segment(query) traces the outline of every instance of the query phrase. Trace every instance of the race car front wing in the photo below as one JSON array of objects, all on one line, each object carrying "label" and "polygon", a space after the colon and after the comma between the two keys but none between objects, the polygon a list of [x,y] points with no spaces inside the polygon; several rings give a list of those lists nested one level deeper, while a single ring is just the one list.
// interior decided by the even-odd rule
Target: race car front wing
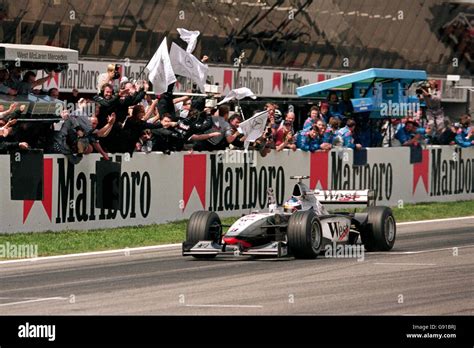
[{"label": "race car front wing", "polygon": [[263,257],[283,257],[288,256],[288,248],[286,242],[281,241],[277,241],[256,247],[244,248],[239,244],[227,245],[229,244],[220,244],[213,241],[200,241],[196,243],[183,242],[182,247],[182,256],[219,255],[248,256]]}]

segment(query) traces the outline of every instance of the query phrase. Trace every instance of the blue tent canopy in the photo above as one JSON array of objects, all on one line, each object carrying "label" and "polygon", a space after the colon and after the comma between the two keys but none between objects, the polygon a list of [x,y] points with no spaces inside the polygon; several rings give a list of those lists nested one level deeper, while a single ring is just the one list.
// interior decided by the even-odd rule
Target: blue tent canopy
[{"label": "blue tent canopy", "polygon": [[350,89],[354,83],[367,83],[391,81],[397,80],[401,82],[406,82],[410,84],[417,81],[422,81],[427,79],[427,73],[423,70],[386,69],[373,68],[337,77],[332,79],[319,82],[297,88],[296,90],[298,97],[315,97],[318,92],[340,89]]}]

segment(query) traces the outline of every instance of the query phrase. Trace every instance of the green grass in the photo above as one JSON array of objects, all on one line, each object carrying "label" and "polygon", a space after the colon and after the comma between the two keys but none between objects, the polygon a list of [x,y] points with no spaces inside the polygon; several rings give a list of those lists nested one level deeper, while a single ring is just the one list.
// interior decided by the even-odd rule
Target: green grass
[{"label": "green grass", "polygon": [[[173,243],[181,243],[185,237],[186,220],[185,220],[165,224],[92,230],[88,231],[70,231],[35,233],[21,233],[6,235],[0,235],[0,245],[8,243],[16,245],[38,245],[38,256],[46,256],[106,250]],[[412,205],[406,205],[402,208],[392,208],[397,222],[466,216],[474,215],[474,201],[463,201],[461,202],[427,203]],[[237,218],[223,218],[223,224],[232,224]]]}]

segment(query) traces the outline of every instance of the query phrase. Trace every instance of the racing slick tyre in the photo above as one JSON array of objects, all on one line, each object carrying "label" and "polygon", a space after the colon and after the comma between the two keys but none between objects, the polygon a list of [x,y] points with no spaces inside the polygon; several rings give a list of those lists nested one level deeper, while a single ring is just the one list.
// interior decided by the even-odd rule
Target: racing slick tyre
[{"label": "racing slick tyre", "polygon": [[[222,225],[219,216],[215,212],[205,211],[197,211],[192,214],[188,222],[186,232],[186,241],[190,243],[196,243],[200,241],[209,241],[211,240],[217,243],[220,241],[222,230]],[[192,255],[196,258],[213,258],[217,255]]]},{"label": "racing slick tyre", "polygon": [[377,207],[369,207],[367,210],[368,218],[366,226],[361,230],[361,236],[362,242],[367,250],[368,251],[386,251],[391,250],[395,242],[396,234],[396,225],[392,210],[388,207],[379,206]]},{"label": "racing slick tyre", "polygon": [[287,230],[288,245],[295,258],[300,259],[315,259],[322,250],[323,242],[322,230],[320,222],[314,211],[309,210],[307,211],[300,211],[296,212],[290,217]]}]

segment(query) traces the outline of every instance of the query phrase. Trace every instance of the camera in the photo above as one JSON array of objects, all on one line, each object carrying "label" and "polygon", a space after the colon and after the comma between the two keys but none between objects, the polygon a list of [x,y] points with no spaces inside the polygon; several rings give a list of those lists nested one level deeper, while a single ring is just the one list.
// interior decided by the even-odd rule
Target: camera
[{"label": "camera", "polygon": [[115,68],[113,78],[111,79],[117,80],[115,79],[120,79],[121,75],[119,71],[119,70],[121,67],[121,65],[119,64],[115,64]]},{"label": "camera", "polygon": [[272,130],[269,126],[266,130],[265,134],[264,134],[266,138],[270,138],[272,135]]},{"label": "camera", "polygon": [[205,102],[205,107],[208,108],[213,108],[217,106],[217,102],[216,95],[220,93],[219,87],[216,83],[216,85],[205,84],[204,87],[204,91],[207,95]]},{"label": "camera", "polygon": [[416,87],[416,93],[419,97],[424,92],[429,92],[430,86],[429,82],[425,81],[421,81],[423,82],[418,83]]}]

